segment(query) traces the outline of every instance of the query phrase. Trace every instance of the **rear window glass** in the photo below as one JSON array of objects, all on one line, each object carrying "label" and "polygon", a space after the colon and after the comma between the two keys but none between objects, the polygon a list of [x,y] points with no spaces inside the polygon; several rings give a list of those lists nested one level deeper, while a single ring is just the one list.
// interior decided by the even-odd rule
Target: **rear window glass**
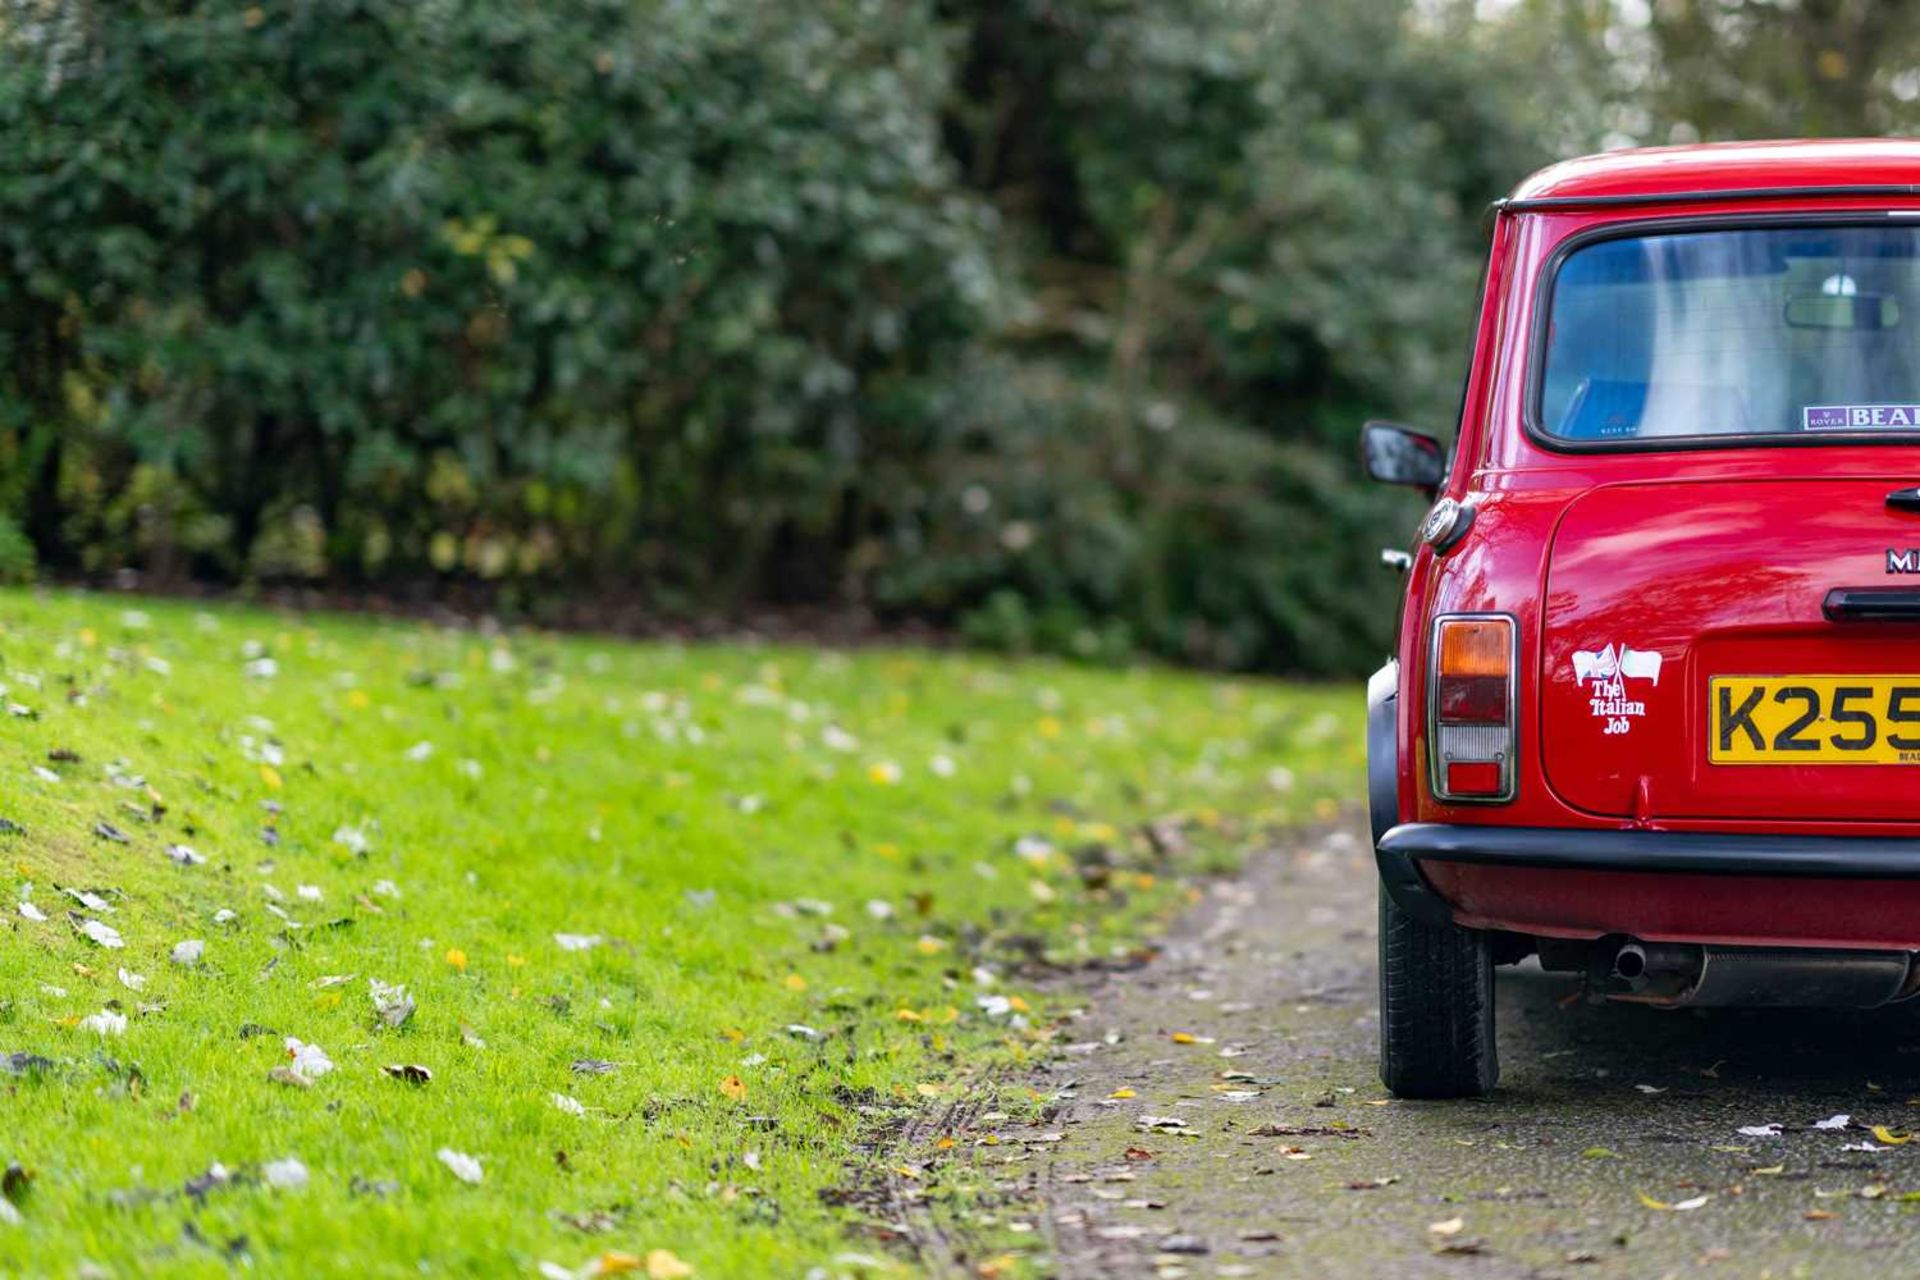
[{"label": "rear window glass", "polygon": [[1539,408],[1539,429],[1563,441],[1596,442],[1796,434],[1900,434],[1920,430],[1920,230],[1899,225],[1807,228],[1754,228],[1609,239],[1578,248],[1564,259],[1551,288]]}]

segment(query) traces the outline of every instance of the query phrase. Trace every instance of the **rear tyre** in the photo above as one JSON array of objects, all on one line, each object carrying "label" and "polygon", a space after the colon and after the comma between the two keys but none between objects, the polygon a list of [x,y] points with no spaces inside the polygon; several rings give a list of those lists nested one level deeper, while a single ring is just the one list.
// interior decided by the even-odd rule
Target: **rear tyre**
[{"label": "rear tyre", "polygon": [[1437,1099],[1476,1096],[1492,1092],[1498,1077],[1495,1031],[1493,967],[1489,934],[1450,924],[1431,924],[1414,918],[1397,906],[1382,886],[1379,893],[1379,929],[1381,1037],[1380,1072],[1384,1085],[1402,1098]]}]

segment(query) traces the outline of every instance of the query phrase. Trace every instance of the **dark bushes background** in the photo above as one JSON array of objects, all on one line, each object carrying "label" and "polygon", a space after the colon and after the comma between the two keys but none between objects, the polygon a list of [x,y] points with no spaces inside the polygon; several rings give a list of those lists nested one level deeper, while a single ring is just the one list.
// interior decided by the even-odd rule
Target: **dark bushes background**
[{"label": "dark bushes background", "polygon": [[[1602,142],[1752,129],[1763,98],[1827,86],[1816,127],[1833,132],[1897,127],[1920,87],[1901,80],[1912,25],[1885,6],[1828,3],[1659,6],[1638,25],[1603,3],[1451,4],[1116,0],[574,0],[288,0],[251,6],[171,0],[0,0],[0,574],[140,572],[150,582],[325,582],[393,591],[482,586],[504,607],[539,616],[557,600],[623,598],[669,614],[768,604],[855,606],[951,624],[983,643],[1114,657],[1142,651],[1224,666],[1338,672],[1364,669],[1385,640],[1395,582],[1373,564],[1379,546],[1401,542],[1418,505],[1360,487],[1349,460],[1352,431],[1368,412],[1449,424],[1489,199],[1554,154]],[[1710,71],[1738,59],[1741,96]]]}]

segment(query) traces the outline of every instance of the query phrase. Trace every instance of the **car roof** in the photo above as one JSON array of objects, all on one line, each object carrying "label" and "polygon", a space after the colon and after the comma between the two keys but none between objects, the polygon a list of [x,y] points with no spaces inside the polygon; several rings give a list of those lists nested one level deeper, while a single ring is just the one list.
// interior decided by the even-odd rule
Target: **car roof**
[{"label": "car roof", "polygon": [[1542,169],[1521,182],[1502,206],[1510,208],[1544,208],[1706,199],[1729,194],[1899,194],[1920,195],[1920,139],[1864,138],[1857,139],[1738,142],[1618,150],[1569,160]]}]

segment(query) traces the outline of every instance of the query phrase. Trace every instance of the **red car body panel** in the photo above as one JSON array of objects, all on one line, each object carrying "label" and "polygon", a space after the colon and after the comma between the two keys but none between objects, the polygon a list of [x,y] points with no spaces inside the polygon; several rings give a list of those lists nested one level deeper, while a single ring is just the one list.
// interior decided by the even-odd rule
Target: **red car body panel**
[{"label": "red car body panel", "polygon": [[[1709,766],[1705,749],[1706,679],[1720,672],[1920,675],[1920,625],[1891,624],[1839,639],[1820,607],[1833,587],[1884,586],[1884,549],[1920,545],[1920,514],[1885,509],[1889,488],[1920,483],[1920,443],[1891,441],[1577,452],[1549,447],[1525,430],[1540,287],[1569,239],[1600,228],[1714,218],[1909,212],[1920,219],[1920,142],[1878,140],[1650,149],[1568,162],[1529,178],[1497,212],[1454,460],[1442,494],[1476,508],[1470,534],[1443,554],[1417,547],[1398,639],[1398,822],[1592,830],[1920,838],[1920,765]],[[1425,879],[1463,925],[1570,939],[1626,933],[1647,940],[1920,950],[1920,880],[1688,874],[1424,862]],[[1510,614],[1519,626],[1517,790],[1508,804],[1448,804],[1431,794],[1425,709],[1431,618],[1457,612]],[[1607,735],[1575,657],[1605,644],[1662,655],[1658,683],[1636,682],[1647,715],[1625,734]]]}]

